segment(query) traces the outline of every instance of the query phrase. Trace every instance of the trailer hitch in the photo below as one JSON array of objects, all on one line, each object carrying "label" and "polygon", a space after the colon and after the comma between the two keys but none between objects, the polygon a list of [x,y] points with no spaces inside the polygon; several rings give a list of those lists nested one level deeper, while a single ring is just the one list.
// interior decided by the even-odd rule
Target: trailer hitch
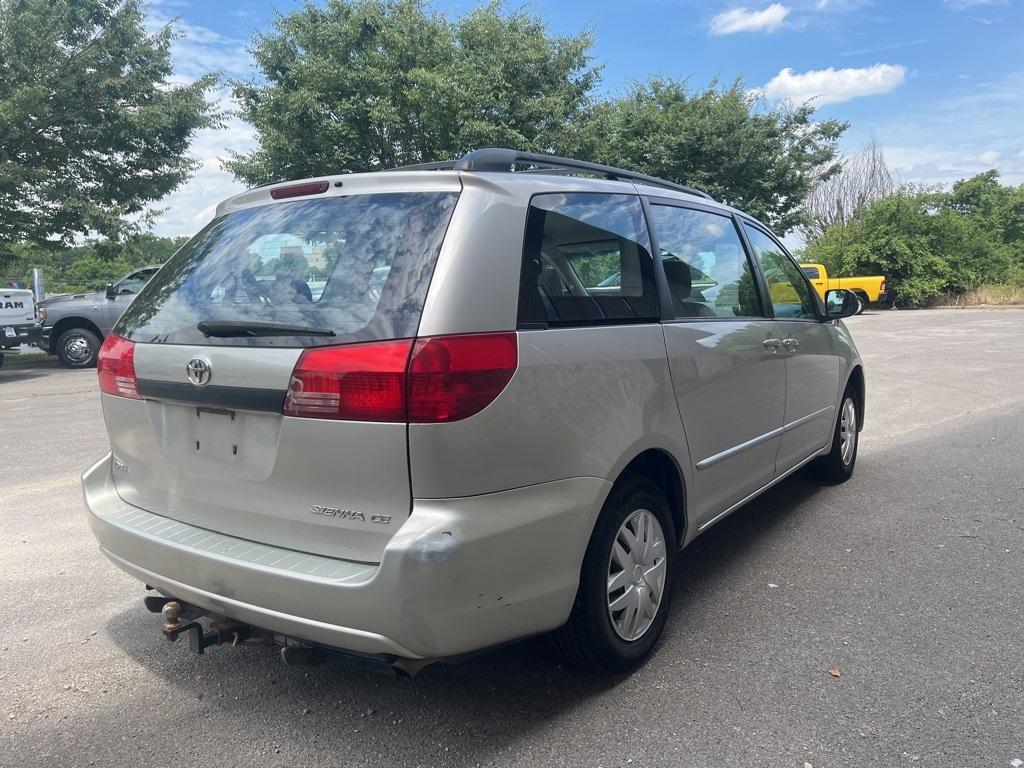
[{"label": "trailer hitch", "polygon": [[245,624],[231,622],[227,623],[211,622],[209,630],[197,621],[181,622],[183,606],[175,600],[165,598],[145,597],[147,608],[152,611],[159,604],[159,610],[163,617],[162,633],[171,642],[175,642],[183,634],[188,634],[190,649],[199,654],[204,654],[206,648],[226,643],[236,646],[249,638],[252,628]]}]

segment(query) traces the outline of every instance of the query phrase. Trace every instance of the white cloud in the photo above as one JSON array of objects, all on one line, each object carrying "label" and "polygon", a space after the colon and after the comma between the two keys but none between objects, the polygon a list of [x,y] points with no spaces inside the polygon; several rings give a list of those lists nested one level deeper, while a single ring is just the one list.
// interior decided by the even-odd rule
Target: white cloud
[{"label": "white cloud", "polygon": [[[164,236],[192,235],[211,219],[218,202],[245,189],[247,185],[235,180],[233,176],[222,168],[222,161],[228,158],[230,151],[243,152],[251,150],[256,144],[256,131],[236,116],[229,116],[222,128],[204,130],[199,132],[190,150],[190,155],[202,163],[189,181],[157,203],[154,207],[163,211],[153,225],[153,233]],[[216,100],[222,109],[235,106],[225,90],[219,93]]]},{"label": "white cloud", "polygon": [[929,42],[924,37],[918,39],[910,40],[850,50],[843,51],[839,54],[844,57],[857,56],[861,56],[891,51],[908,47],[919,46]]},{"label": "white cloud", "polygon": [[[226,85],[222,84],[211,96],[220,111],[226,115],[222,128],[201,130],[196,137],[188,153],[201,164],[188,182],[151,207],[162,211],[153,226],[153,233],[164,236],[192,235],[210,220],[218,202],[246,188],[222,167],[222,161],[228,158],[230,151],[247,152],[256,146],[256,131],[234,114],[237,108]],[[246,78],[252,73],[252,59],[247,50],[247,39],[227,36],[208,28],[177,20],[173,25],[182,34],[173,41],[171,49],[174,73],[170,80],[175,83],[189,83],[208,73],[217,72],[224,78]],[[163,9],[174,8],[173,2],[162,1],[152,6],[146,25],[152,32],[171,21]]]},{"label": "white cloud", "polygon": [[741,32],[764,31],[771,32],[778,28],[789,14],[789,8],[779,3],[773,3],[762,10],[749,10],[743,7],[734,8],[712,17],[710,24],[710,32],[715,35],[726,35]]},{"label": "white cloud", "polygon": [[956,10],[963,10],[975,7],[984,6],[1007,5],[1010,0],[944,0],[946,5]]},{"label": "white cloud", "polygon": [[882,145],[888,163],[901,181],[909,183],[951,185],[954,181],[996,168],[1003,184],[1016,185],[1024,183],[1024,138],[1019,129],[1024,120],[1024,72],[1013,72],[993,81],[964,83],[958,86],[959,94],[924,105],[914,105],[896,119],[875,125],[855,124],[843,142],[852,148],[872,137]]},{"label": "white cloud", "polygon": [[796,73],[790,68],[784,68],[757,92],[771,101],[788,101],[793,104],[801,104],[813,99],[816,106],[843,102],[857,97],[888,93],[903,83],[906,76],[906,69],[903,65],[876,64],[869,67],[837,69],[833,68]]},{"label": "white cloud", "polygon": [[[1002,183],[1016,185],[1024,181],[1024,157],[1014,158],[1003,158],[999,152],[983,152],[979,154],[971,144],[961,145],[948,145],[937,143],[929,143],[918,146],[882,144],[887,162],[901,182],[930,185],[937,184],[949,187],[954,182],[994,168],[999,171]],[[997,155],[994,162],[990,162],[992,154]]]}]

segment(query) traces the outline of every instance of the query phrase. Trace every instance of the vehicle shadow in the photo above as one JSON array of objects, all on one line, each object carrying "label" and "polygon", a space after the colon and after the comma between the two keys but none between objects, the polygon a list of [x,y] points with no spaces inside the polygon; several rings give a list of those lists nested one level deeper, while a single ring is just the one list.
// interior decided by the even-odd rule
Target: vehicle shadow
[{"label": "vehicle shadow", "polygon": [[[329,665],[301,668],[283,666],[275,649],[252,646],[236,649],[217,646],[202,656],[193,655],[184,641],[171,646],[159,635],[160,617],[145,612],[140,600],[137,606],[110,617],[106,627],[109,638],[137,663],[165,680],[171,696],[201,697],[203,705],[237,717],[287,718],[289,739],[317,742],[321,748],[342,748],[353,764],[375,758],[382,765],[399,764],[409,757],[399,750],[411,740],[445,750],[432,756],[429,751],[417,756],[425,765],[440,760],[473,765],[519,742],[593,698],[613,693],[621,685],[632,691],[650,671],[608,678],[587,675],[561,663],[543,638],[530,639],[453,665],[435,664],[413,679],[392,680],[386,676]],[[724,520],[682,553],[669,633],[702,634],[701,621],[679,621],[700,598],[703,584],[714,579],[786,518],[797,513],[821,485],[800,472]],[[404,730],[402,741],[388,740],[387,728],[399,726]]]},{"label": "vehicle shadow", "polygon": [[807,468],[795,473],[736,511],[704,533],[680,554],[680,564],[677,587],[685,587],[684,592],[677,591],[673,610],[678,611],[686,593],[698,593],[702,583],[730,565],[732,561],[749,553],[761,538],[791,517],[807,511],[803,504],[823,491],[823,485]]},{"label": "vehicle shadow", "polygon": [[28,367],[22,368],[9,368],[5,367],[0,369],[0,383],[4,382],[23,381],[44,377],[47,375],[48,371]]}]

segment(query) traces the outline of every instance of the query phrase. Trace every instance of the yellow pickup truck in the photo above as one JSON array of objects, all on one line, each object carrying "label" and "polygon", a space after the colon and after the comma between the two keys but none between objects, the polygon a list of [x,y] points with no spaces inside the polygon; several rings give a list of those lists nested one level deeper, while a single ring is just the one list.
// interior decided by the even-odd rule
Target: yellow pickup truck
[{"label": "yellow pickup truck", "polygon": [[833,289],[843,289],[851,291],[858,295],[865,307],[869,303],[883,304],[887,298],[887,288],[885,276],[849,277],[830,278],[825,265],[818,263],[800,263],[801,268],[823,300],[827,291]]}]

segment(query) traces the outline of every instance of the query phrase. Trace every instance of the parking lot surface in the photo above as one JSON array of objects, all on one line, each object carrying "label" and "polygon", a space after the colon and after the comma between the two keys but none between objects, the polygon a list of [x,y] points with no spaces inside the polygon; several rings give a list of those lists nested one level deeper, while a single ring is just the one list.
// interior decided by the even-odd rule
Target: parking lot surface
[{"label": "parking lot surface", "polygon": [[871,312],[848,321],[867,366],[867,416],[856,475],[844,486],[824,487],[800,472],[716,526],[684,552],[672,617],[656,653],[640,671],[617,679],[595,679],[561,666],[540,638],[454,666],[435,665],[410,681],[333,667],[285,668],[272,649],[218,647],[201,658],[159,636],[159,619],[142,608],[143,588],[101,557],[85,522],[78,477],[107,450],[94,371],[11,367],[0,374],[0,766],[132,765],[137,766],[751,766],[1004,768],[1024,755],[1024,310]]}]

